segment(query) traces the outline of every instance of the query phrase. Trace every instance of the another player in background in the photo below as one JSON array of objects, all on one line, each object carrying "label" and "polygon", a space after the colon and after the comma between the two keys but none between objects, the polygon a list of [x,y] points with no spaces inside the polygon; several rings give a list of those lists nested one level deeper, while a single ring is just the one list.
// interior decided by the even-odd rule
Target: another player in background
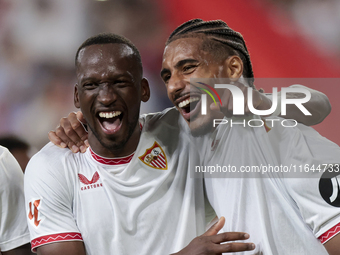
[{"label": "another player in background", "polygon": [[29,162],[30,156],[30,146],[27,142],[20,138],[16,136],[12,135],[4,135],[0,137],[0,145],[6,147],[16,159],[18,162],[23,172],[24,172],[28,162]]},{"label": "another player in background", "polygon": [[32,219],[28,217],[33,249],[37,249],[39,254],[157,254],[217,254],[255,249],[253,245],[248,243],[222,243],[228,241],[248,239],[249,235],[242,233],[224,233],[216,235],[218,231],[223,225],[223,218],[214,228],[197,238],[196,236],[204,233],[206,222],[205,204],[202,180],[190,178],[187,171],[189,159],[198,158],[198,153],[188,151],[190,143],[187,126],[175,109],[169,109],[161,113],[145,115],[139,118],[140,103],[149,100],[149,88],[147,80],[143,76],[141,60],[138,50],[131,42],[120,36],[109,34],[102,34],[88,39],[79,48],[76,55],[77,82],[74,95],[75,106],[81,109],[88,124],[90,150],[83,154],[73,154],[70,150],[58,148],[52,144],[47,145],[31,159],[27,167],[25,178],[25,191],[27,215],[31,210],[37,212]]},{"label": "another player in background", "polygon": [[25,215],[24,198],[23,174],[18,163],[8,150],[7,148],[0,146],[0,207],[1,211],[0,218],[0,254],[7,255],[27,255],[31,254],[29,240],[29,234]]}]

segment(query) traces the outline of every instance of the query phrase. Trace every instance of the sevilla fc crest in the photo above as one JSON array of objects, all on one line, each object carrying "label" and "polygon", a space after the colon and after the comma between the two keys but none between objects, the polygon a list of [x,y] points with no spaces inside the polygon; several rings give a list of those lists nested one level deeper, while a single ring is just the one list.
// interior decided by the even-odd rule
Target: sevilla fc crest
[{"label": "sevilla fc crest", "polygon": [[145,164],[153,168],[161,170],[167,170],[167,159],[165,154],[163,150],[160,145],[156,142],[155,142],[152,147],[147,149],[143,155],[138,158]]}]

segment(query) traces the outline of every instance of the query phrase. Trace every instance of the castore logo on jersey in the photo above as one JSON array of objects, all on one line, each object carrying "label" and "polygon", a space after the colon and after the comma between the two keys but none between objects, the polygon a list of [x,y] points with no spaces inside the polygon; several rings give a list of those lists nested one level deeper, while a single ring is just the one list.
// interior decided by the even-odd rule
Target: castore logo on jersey
[{"label": "castore logo on jersey", "polygon": [[81,183],[85,185],[81,187],[82,192],[84,190],[86,190],[101,187],[102,187],[102,183],[97,183],[100,178],[100,177],[97,171],[96,171],[93,175],[91,180],[88,180],[84,175],[79,173],[78,176]]}]

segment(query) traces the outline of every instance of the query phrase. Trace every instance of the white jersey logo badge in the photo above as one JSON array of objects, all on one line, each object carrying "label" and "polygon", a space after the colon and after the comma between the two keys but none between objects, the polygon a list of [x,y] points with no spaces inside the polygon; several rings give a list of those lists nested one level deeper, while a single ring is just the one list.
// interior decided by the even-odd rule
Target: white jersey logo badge
[{"label": "white jersey logo badge", "polygon": [[161,170],[167,170],[167,159],[165,154],[163,150],[160,145],[156,142],[155,142],[152,147],[148,148],[143,155],[138,158],[145,164],[150,167]]}]

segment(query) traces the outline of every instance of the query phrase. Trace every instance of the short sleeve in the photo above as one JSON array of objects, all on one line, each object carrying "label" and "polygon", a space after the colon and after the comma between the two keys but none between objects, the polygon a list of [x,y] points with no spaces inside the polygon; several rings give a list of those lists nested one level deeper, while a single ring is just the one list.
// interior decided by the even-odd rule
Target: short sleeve
[{"label": "short sleeve", "polygon": [[288,191],[297,205],[304,220],[314,234],[323,244],[336,235],[340,233],[340,147],[321,136],[313,129],[300,125],[299,129],[304,132],[296,132],[292,144],[286,159],[291,165],[295,167],[297,171],[302,172],[298,178],[286,178],[285,180]]},{"label": "short sleeve", "polygon": [[21,246],[29,242],[29,234],[25,217],[24,198],[24,192],[23,173],[18,163],[6,148],[0,146],[0,207],[1,211],[0,220],[0,251],[8,251]]},{"label": "short sleeve", "polygon": [[26,216],[31,237],[31,243],[33,252],[38,247],[45,244],[64,241],[82,241],[82,237],[76,224],[72,209],[73,207],[73,189],[69,181],[73,178],[68,173],[61,157],[45,154],[39,151],[30,161],[25,172],[25,186]]}]

